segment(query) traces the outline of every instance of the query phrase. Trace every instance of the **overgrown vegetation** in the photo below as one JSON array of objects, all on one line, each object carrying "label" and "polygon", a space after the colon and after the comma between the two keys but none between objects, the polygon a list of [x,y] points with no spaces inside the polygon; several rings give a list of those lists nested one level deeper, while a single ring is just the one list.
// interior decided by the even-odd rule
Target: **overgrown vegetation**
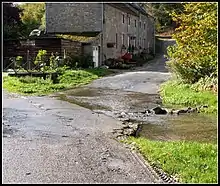
[{"label": "overgrown vegetation", "polygon": [[22,36],[22,31],[23,25],[21,19],[19,15],[21,12],[21,10],[15,6],[14,7],[13,3],[3,3],[3,38],[4,40],[9,39],[17,39]]},{"label": "overgrown vegetation", "polygon": [[168,56],[169,61],[167,64],[170,70],[177,75],[177,77],[186,83],[190,83],[192,84],[198,82],[201,78],[205,78],[209,77],[217,79],[217,3],[186,3],[184,6],[184,13],[180,14],[173,13],[172,15],[174,20],[180,24],[180,27],[176,28],[176,32],[173,36],[177,43],[175,46],[170,46],[168,49]]},{"label": "overgrown vegetation", "polygon": [[22,22],[25,27],[24,26],[23,34],[24,36],[28,36],[32,30],[37,29],[45,30],[45,3],[43,2],[41,3],[24,3],[20,5],[18,5],[18,7],[21,11],[20,15],[21,19]]},{"label": "overgrown vegetation", "polygon": [[150,163],[152,165],[162,169],[170,175],[174,176],[179,179],[179,182],[186,183],[217,183],[217,144],[210,144],[193,142],[179,141],[167,142],[157,141],[153,141],[143,138],[137,138],[131,137],[124,142],[130,143],[135,142],[141,153]]},{"label": "overgrown vegetation", "polygon": [[171,104],[192,106],[196,106],[201,104],[210,105],[206,112],[211,113],[209,112],[217,113],[217,97],[216,95],[218,87],[217,82],[217,10],[217,3],[185,3],[183,14],[177,14],[173,12],[172,17],[180,26],[176,29],[176,33],[172,36],[176,41],[176,45],[168,47],[168,59],[167,66],[177,79],[173,81],[165,83],[162,87],[161,94],[163,98],[163,102],[167,104]]},{"label": "overgrown vegetation", "polygon": [[[178,27],[173,36],[177,43],[176,45],[168,48],[168,56],[169,61],[167,64],[175,79],[168,81],[161,85],[160,93],[164,104],[168,106],[175,105],[191,107],[196,107],[204,105],[208,106],[208,108],[204,108],[199,112],[212,113],[217,114],[217,29],[217,3],[184,3],[184,8],[183,12],[170,14]],[[133,141],[139,149],[141,154],[153,165],[161,169],[170,175],[178,178],[181,183],[217,183],[217,145],[204,143],[181,141],[152,141],[145,138],[137,138],[131,137],[124,142],[132,143]]]},{"label": "overgrown vegetation", "polygon": [[174,12],[178,13],[182,12],[184,8],[183,3],[141,3],[144,9],[145,8],[147,12],[147,13],[154,17],[155,19],[155,25],[156,31],[157,33],[161,33],[174,30],[177,26],[177,24],[173,19],[172,21],[172,17],[169,13]]},{"label": "overgrown vegetation", "polygon": [[[98,78],[113,73],[107,69],[103,69],[93,68],[93,61],[91,56],[67,56],[67,58],[61,61],[59,60],[59,56],[53,54],[53,52],[50,57],[46,50],[39,50],[39,51],[34,61],[35,66],[33,70],[28,70],[29,73],[33,72],[50,73],[57,73],[58,78],[52,75],[47,75],[46,79],[35,77],[28,76],[24,77],[13,77],[7,76],[3,78],[3,88],[5,88],[9,91],[14,92],[25,94],[31,94],[42,95],[47,94],[58,91],[64,89],[73,88],[81,85],[86,84]],[[16,69],[20,70],[22,58],[19,56],[17,56]],[[84,68],[84,70],[80,70],[79,68]],[[22,71],[26,71],[23,68]]]},{"label": "overgrown vegetation", "polygon": [[21,68],[23,60],[23,57],[21,56],[17,56],[15,60],[15,68]]},{"label": "overgrown vegetation", "polygon": [[34,62],[35,65],[39,67],[37,68],[40,68],[44,73],[46,69],[47,55],[47,51],[45,50],[39,50]]},{"label": "overgrown vegetation", "polygon": [[[29,73],[38,72],[42,73],[43,78],[26,76],[27,77],[12,77],[8,76],[4,77],[3,82],[3,87],[7,89],[8,91],[26,94],[35,94],[39,95],[46,94],[58,91],[63,89],[72,88],[88,83],[95,79],[108,75],[113,72],[107,69],[93,68],[94,64],[91,56],[90,55],[82,56],[72,56],[68,55],[66,59],[60,60],[58,55],[52,53],[50,57],[46,50],[39,50],[38,54],[34,60],[34,66],[35,64],[34,70],[26,70]],[[15,66],[16,71],[26,71],[21,66],[23,60],[21,56],[17,56]],[[46,80],[44,73],[48,73],[52,75],[47,75]]]},{"label": "overgrown vegetation", "polygon": [[69,66],[71,68],[90,68],[94,67],[93,58],[91,55],[86,55],[74,56],[70,54],[71,55],[67,55],[63,62],[63,65]]},{"label": "overgrown vegetation", "polygon": [[107,75],[111,73],[109,70],[105,69],[98,69],[76,70],[65,70],[59,69],[60,75],[58,78],[58,83],[54,84],[50,77],[47,77],[46,81],[43,78],[26,76],[28,77],[11,77],[9,76],[3,77],[3,88],[7,89],[8,91],[13,92],[24,94],[43,95],[58,91],[65,89],[72,88],[82,85],[86,84],[100,77]]},{"label": "overgrown vegetation", "polygon": [[177,80],[173,80],[165,83],[161,85],[161,89],[160,92],[163,102],[163,104],[168,105],[175,105],[184,106],[195,107],[203,105],[207,105],[209,107],[199,111],[201,111],[201,112],[218,114],[217,113],[217,95],[212,93],[211,91],[201,91],[197,89],[196,84],[193,85],[189,84],[182,83],[182,82]]},{"label": "overgrown vegetation", "polygon": [[56,36],[60,38],[62,38],[74,41],[85,42],[89,42],[95,39],[95,37],[91,37],[81,36],[72,35],[64,34],[57,34]]}]

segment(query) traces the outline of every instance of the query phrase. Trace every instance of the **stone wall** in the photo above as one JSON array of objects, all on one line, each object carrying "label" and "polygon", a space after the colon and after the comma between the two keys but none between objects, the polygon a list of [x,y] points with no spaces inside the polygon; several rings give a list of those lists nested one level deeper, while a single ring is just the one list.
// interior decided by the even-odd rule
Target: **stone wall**
[{"label": "stone wall", "polygon": [[46,3],[46,31],[49,33],[72,33],[101,32],[102,30],[102,3]]},{"label": "stone wall", "polygon": [[146,31],[147,33],[146,39],[147,37],[146,42],[146,47],[149,51],[149,53],[151,49],[152,50],[154,51],[155,45],[155,28],[154,21],[152,17],[147,17]]},{"label": "stone wall", "polygon": [[177,43],[176,42],[174,39],[170,39],[164,38],[156,37],[156,43],[155,45],[156,49],[156,53],[163,54],[167,54],[167,47],[170,46],[171,46]]}]

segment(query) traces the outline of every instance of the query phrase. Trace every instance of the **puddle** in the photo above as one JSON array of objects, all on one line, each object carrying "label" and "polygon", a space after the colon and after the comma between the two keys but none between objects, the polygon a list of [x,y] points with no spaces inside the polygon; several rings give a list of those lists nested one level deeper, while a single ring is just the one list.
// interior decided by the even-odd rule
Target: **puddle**
[{"label": "puddle", "polygon": [[[142,117],[138,118],[139,122],[143,123],[139,135],[147,138],[153,140],[181,140],[205,142],[217,143],[217,116],[207,116],[200,114],[191,114],[187,114],[175,116],[173,114],[172,116],[168,115],[164,116],[159,115],[155,116]],[[127,113],[138,112],[142,112],[143,110],[150,109],[161,104],[161,101],[158,95],[154,94],[149,94],[133,92],[126,91],[114,89],[109,89],[85,87],[75,89],[66,91],[59,95],[59,99],[67,101],[89,109],[112,117],[116,117],[116,113],[127,112]]]},{"label": "puddle", "polygon": [[160,98],[155,94],[151,94],[137,93],[119,90],[108,89],[94,88],[78,88],[76,89],[64,92],[58,97],[62,100],[64,100],[84,107],[93,110],[117,111],[136,112],[140,110],[151,108],[155,106],[159,103],[160,103]]},{"label": "puddle", "polygon": [[152,140],[175,141],[177,140],[194,141],[209,143],[217,143],[217,117],[211,116],[206,116],[199,114],[187,114],[185,115],[173,116],[169,116],[161,118],[160,122],[156,122],[156,119],[154,122],[146,123],[142,124],[141,129],[139,136],[145,137]]},{"label": "puddle", "polygon": [[65,101],[67,101],[74,104],[78,105],[82,107],[87,108],[91,110],[97,110],[95,109],[102,110],[109,110],[109,108],[108,107],[93,103],[87,102],[82,99],[77,99],[77,98],[73,96],[63,95],[59,95],[58,99]]}]

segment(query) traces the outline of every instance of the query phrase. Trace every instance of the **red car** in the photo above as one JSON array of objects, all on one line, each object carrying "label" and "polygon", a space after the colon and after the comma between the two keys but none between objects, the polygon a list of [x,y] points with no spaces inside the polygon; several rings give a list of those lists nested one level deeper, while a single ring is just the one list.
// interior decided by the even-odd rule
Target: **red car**
[{"label": "red car", "polygon": [[124,54],[121,58],[125,60],[126,61],[130,61],[132,59],[132,55],[129,53],[125,53],[127,54]]}]

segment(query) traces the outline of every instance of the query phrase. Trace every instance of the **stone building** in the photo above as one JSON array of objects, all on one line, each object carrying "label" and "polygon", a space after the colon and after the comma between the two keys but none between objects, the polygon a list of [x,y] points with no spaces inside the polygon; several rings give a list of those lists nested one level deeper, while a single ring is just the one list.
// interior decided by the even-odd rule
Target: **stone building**
[{"label": "stone building", "polygon": [[89,52],[93,55],[96,66],[99,66],[103,60],[110,58],[117,58],[121,56],[126,52],[132,50],[133,53],[138,53],[144,51],[155,53],[154,23],[154,19],[149,15],[136,3],[46,3],[46,33],[66,34],[81,35],[86,36],[95,37],[94,42],[84,45],[87,49],[83,50]]}]

